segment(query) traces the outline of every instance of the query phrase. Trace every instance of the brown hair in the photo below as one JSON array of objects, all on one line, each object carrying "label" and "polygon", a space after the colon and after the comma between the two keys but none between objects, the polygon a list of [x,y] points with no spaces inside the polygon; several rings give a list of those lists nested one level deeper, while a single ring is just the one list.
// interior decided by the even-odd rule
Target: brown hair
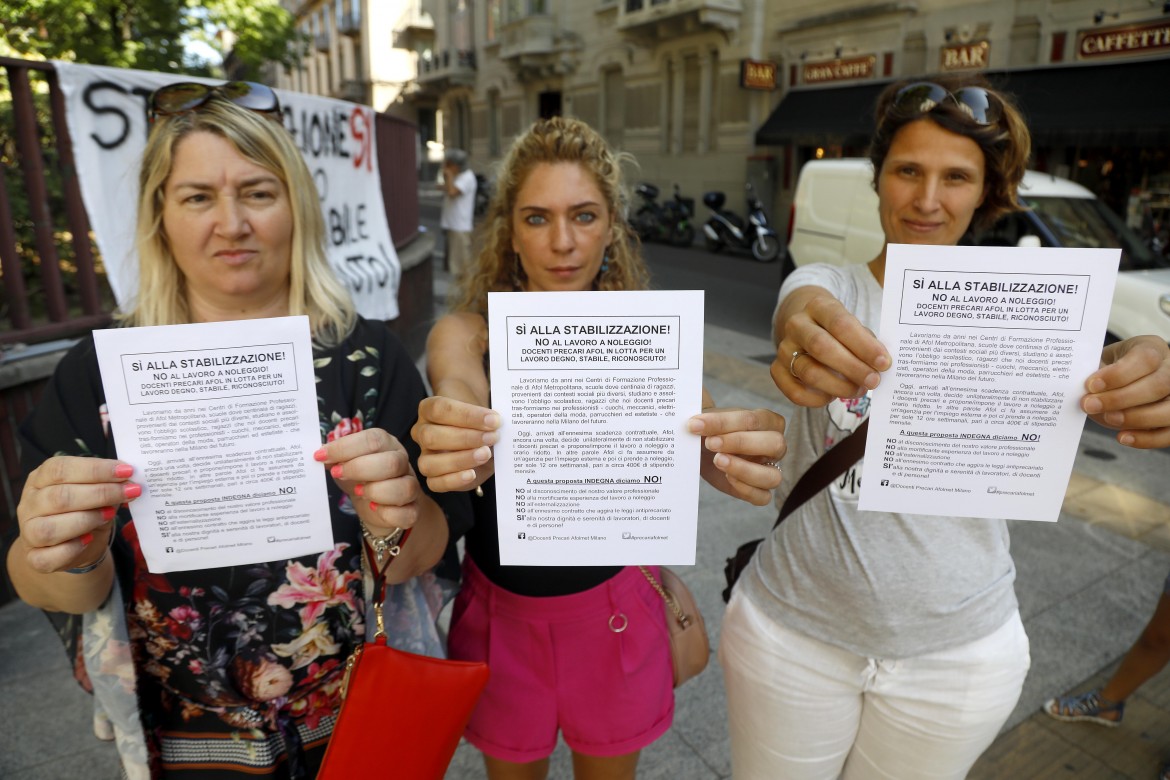
[{"label": "brown hair", "polygon": [[607,248],[608,268],[594,280],[593,287],[598,290],[639,290],[648,287],[648,273],[640,254],[640,243],[626,221],[627,201],[620,164],[626,157],[611,151],[601,136],[587,124],[577,119],[554,117],[539,121],[515,140],[501,163],[495,191],[482,228],[483,247],[476,262],[462,278],[454,296],[453,309],[487,315],[487,292],[522,291],[525,279],[524,272],[512,247],[512,217],[518,193],[533,168],[542,163],[578,163],[591,174],[601,192],[612,221],[611,241]]},{"label": "brown hair", "polygon": [[[889,85],[878,98],[875,113],[875,130],[871,143],[869,156],[874,166],[875,186],[894,138],[901,128],[920,119],[928,119],[944,129],[973,140],[984,154],[987,195],[973,216],[972,225],[984,229],[1004,214],[1025,208],[1017,201],[1017,188],[1023,177],[1031,151],[1030,134],[1019,110],[1008,95],[992,88],[983,76],[944,74],[926,78],[901,81]],[[900,111],[895,108],[897,93],[907,85],[924,81],[934,83],[953,93],[966,87],[980,87],[987,91],[994,109],[995,121],[988,124],[978,124],[963,105],[954,100],[945,100],[924,111]]]}]

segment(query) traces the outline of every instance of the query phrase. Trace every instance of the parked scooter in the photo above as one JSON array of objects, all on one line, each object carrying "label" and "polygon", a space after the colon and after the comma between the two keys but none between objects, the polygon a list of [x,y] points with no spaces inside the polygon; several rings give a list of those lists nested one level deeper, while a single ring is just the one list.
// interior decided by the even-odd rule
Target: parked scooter
[{"label": "parked scooter", "polygon": [[492,186],[487,177],[480,173],[475,173],[477,185],[474,203],[474,216],[482,216],[486,213],[492,194]]},{"label": "parked scooter", "polygon": [[756,197],[750,181],[746,186],[748,214],[747,224],[734,212],[724,209],[725,197],[724,192],[714,191],[704,193],[703,203],[714,212],[703,227],[705,243],[708,251],[717,252],[728,246],[749,250],[754,258],[761,262],[771,262],[777,259],[781,251],[781,245],[776,231],[770,228],[761,201]]},{"label": "parked scooter", "polygon": [[642,198],[642,204],[631,219],[631,225],[642,241],[656,241],[668,243],[678,246],[688,246],[693,243],[695,236],[691,216],[693,212],[693,199],[682,197],[678,183],[674,184],[674,200],[659,204],[656,199],[660,191],[655,185],[643,182],[635,186],[635,193]]}]

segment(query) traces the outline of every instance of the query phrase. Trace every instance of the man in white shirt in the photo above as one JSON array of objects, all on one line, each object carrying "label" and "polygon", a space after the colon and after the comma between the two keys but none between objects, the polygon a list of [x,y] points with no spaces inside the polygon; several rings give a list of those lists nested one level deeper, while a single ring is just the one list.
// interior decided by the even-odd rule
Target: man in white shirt
[{"label": "man in white shirt", "polygon": [[440,227],[445,231],[447,251],[447,271],[456,279],[471,265],[471,233],[473,226],[473,215],[477,184],[474,173],[467,168],[467,153],[458,149],[450,149],[445,153],[443,167],[444,197],[441,215]]}]

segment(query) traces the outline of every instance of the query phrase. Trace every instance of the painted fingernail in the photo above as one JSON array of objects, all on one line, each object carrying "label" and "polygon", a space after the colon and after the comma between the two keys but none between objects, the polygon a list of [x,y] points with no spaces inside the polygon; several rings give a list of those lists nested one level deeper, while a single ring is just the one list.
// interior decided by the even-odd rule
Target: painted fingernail
[{"label": "painted fingernail", "polygon": [[124,479],[130,477],[134,472],[133,466],[126,464],[118,464],[115,469],[115,475],[117,478]]},{"label": "painted fingernail", "polygon": [[1082,406],[1083,410],[1088,414],[1098,414],[1103,410],[1104,406],[1101,400],[1095,396],[1089,396],[1084,399]]},{"label": "painted fingernail", "polygon": [[484,416],[484,422],[486,428],[493,429],[498,428],[500,421],[500,417],[498,413],[492,412]]},{"label": "painted fingernail", "polygon": [[476,478],[476,471],[473,469],[462,472],[461,477],[465,483],[469,483],[473,482]]},{"label": "painted fingernail", "polygon": [[723,441],[721,436],[711,436],[706,439],[705,445],[708,450],[717,451],[723,446]]},{"label": "painted fingernail", "polygon": [[354,488],[354,492],[356,496],[360,497],[364,496],[364,485],[360,484],[356,484]]},{"label": "painted fingernail", "polygon": [[499,442],[500,437],[498,432],[493,431],[484,434],[482,440],[484,445],[493,446]]},{"label": "painted fingernail", "polygon": [[89,546],[92,542],[94,538],[93,533],[86,533],[79,537],[79,541],[81,542],[83,548]]},{"label": "painted fingernail", "polygon": [[126,483],[123,487],[124,496],[128,499],[133,499],[139,497],[142,492],[142,488],[140,485],[133,483]]},{"label": "painted fingernail", "polygon": [[1088,384],[1088,390],[1093,393],[1098,393],[1104,391],[1106,388],[1106,384],[1104,380],[1098,377],[1091,380]]},{"label": "painted fingernail", "polygon": [[690,418],[687,422],[687,428],[690,433],[695,434],[702,434],[705,426],[704,421],[694,418]]},{"label": "painted fingernail", "polygon": [[113,507],[102,507],[100,511],[101,511],[101,515],[104,522],[110,522],[116,515],[117,510]]},{"label": "painted fingernail", "polygon": [[370,500],[369,505],[369,506],[372,511],[376,511],[378,508],[378,504]]},{"label": "painted fingernail", "polygon": [[1126,433],[1119,436],[1119,443],[1125,446],[1132,446],[1136,440],[1134,435]]},{"label": "painted fingernail", "polygon": [[340,464],[336,464],[330,468],[330,473],[334,478],[338,479],[342,479],[342,467]]},{"label": "painted fingernail", "polygon": [[724,469],[728,467],[730,463],[730,458],[726,454],[720,453],[714,456],[713,461],[716,466],[721,469]]},{"label": "painted fingernail", "polygon": [[1123,412],[1115,410],[1104,414],[1103,419],[1107,424],[1119,427],[1124,424],[1125,416]]},{"label": "painted fingernail", "polygon": [[489,447],[484,446],[477,449],[474,453],[474,457],[477,463],[483,463],[490,459],[492,453]]},{"label": "painted fingernail", "polygon": [[323,462],[327,460],[328,456],[324,446],[313,453],[313,459],[319,462]]}]

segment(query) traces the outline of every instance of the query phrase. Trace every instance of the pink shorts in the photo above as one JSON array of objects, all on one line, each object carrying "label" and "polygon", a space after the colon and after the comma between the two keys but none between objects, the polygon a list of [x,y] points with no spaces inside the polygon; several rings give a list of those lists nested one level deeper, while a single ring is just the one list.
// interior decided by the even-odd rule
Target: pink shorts
[{"label": "pink shorts", "polygon": [[485,754],[503,761],[524,764],[550,756],[556,744],[558,727],[572,751],[593,756],[616,756],[638,751],[660,737],[672,724],[674,704],[670,650],[663,602],[637,567],[627,567],[607,582],[583,592],[559,597],[531,597],[517,595],[491,584],[470,559],[465,557],[463,586],[455,602],[449,638],[449,656],[454,659],[487,661],[492,675],[468,727],[465,737]]}]

